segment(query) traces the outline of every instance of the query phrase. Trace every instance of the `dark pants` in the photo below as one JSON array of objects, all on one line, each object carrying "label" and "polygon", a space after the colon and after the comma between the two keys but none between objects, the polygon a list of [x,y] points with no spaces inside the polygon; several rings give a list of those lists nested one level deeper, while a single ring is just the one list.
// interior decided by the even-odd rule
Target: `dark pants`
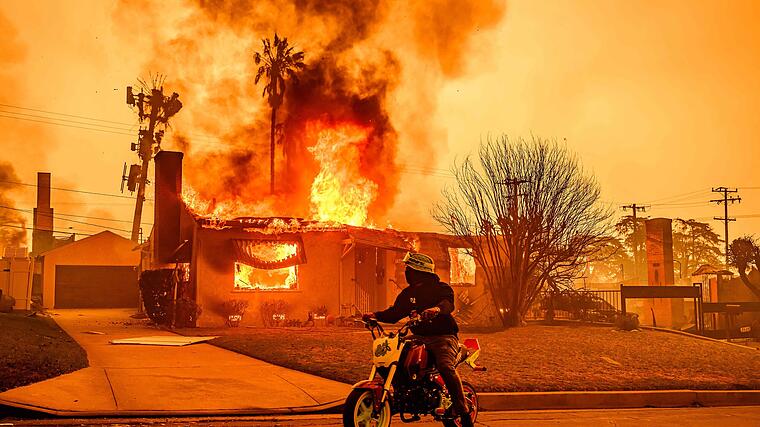
[{"label": "dark pants", "polygon": [[417,335],[413,337],[425,343],[426,348],[435,358],[436,366],[447,388],[452,401],[452,405],[455,411],[459,415],[468,413],[468,409],[465,400],[462,383],[455,368],[456,358],[459,347],[459,342],[457,336],[453,335],[427,336],[419,336]]}]

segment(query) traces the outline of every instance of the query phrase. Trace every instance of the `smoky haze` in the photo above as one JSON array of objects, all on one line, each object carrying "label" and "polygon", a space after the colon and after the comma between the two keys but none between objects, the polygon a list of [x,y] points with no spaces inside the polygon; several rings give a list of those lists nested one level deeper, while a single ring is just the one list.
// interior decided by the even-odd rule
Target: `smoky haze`
[{"label": "smoky haze", "polygon": [[[167,75],[166,89],[179,92],[185,108],[173,120],[173,131],[163,147],[185,150],[185,179],[201,199],[217,204],[228,203],[236,205],[235,214],[309,216],[309,190],[319,168],[308,148],[316,143],[309,138],[309,126],[317,121],[328,127],[348,123],[370,129],[366,141],[357,145],[359,173],[377,186],[376,196],[368,208],[371,221],[383,224],[397,199],[402,165],[432,166],[439,147],[433,122],[436,91],[449,79],[467,74],[467,48],[488,43],[483,31],[496,26],[507,12],[503,1],[453,1],[415,2],[342,0],[326,2],[295,0],[287,2],[248,1],[167,3],[120,1],[113,16],[117,28],[140,28],[141,37],[148,37],[154,53],[143,67],[145,75],[155,71]],[[269,195],[269,108],[261,93],[263,85],[254,86],[255,66],[252,55],[261,49],[261,38],[271,38],[275,31],[299,51],[304,50],[306,67],[299,75],[300,84],[288,86],[283,107],[279,111],[276,155],[277,195]]]}]

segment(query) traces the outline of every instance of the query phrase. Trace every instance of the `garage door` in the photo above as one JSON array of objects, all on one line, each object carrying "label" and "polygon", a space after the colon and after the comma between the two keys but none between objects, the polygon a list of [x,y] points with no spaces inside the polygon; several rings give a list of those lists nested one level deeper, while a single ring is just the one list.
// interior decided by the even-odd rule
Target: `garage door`
[{"label": "garage door", "polygon": [[136,308],[138,304],[138,289],[136,268],[131,266],[56,266],[55,287],[55,308]]}]

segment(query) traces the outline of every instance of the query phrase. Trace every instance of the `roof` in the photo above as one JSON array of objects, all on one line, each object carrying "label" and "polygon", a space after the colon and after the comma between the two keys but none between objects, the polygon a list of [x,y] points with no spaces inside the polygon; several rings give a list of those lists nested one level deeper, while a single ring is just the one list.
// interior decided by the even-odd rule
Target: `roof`
[{"label": "roof", "polygon": [[346,226],[349,237],[353,243],[368,245],[386,249],[402,251],[409,251],[414,249],[413,243],[400,232],[395,230],[389,229],[383,230],[350,226]]},{"label": "roof", "polygon": [[711,275],[733,275],[733,273],[727,270],[723,269],[719,269],[716,267],[706,264],[702,265],[690,275],[692,276]]},{"label": "roof", "polygon": [[114,238],[126,241],[127,242],[131,242],[130,240],[116,234],[110,231],[106,230],[99,233],[92,235],[80,240],[75,241],[71,243],[60,246],[39,254],[40,257],[46,256],[57,252],[71,249],[73,247],[88,244],[96,240],[99,240],[105,238]]}]

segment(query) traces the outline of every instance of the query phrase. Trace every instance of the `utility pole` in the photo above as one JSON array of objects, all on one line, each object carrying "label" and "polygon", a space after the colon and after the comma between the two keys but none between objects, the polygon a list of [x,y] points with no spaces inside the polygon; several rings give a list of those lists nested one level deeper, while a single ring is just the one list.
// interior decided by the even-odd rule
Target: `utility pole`
[{"label": "utility pole", "polygon": [[[632,211],[633,225],[634,258],[634,279],[637,283],[639,279],[639,264],[639,241],[637,233],[638,226],[637,213],[638,211],[645,212],[648,206],[642,206],[635,203],[629,205],[625,205],[621,207],[624,212],[629,209]],[[624,282],[624,276],[623,279]]]},{"label": "utility pole", "polygon": [[519,185],[532,182],[530,180],[520,179],[506,179],[499,184],[511,186],[512,190],[512,194],[507,193],[510,200],[509,211],[510,209],[510,215],[516,220],[518,213],[518,197],[523,194],[519,194],[518,189]]},{"label": "utility pole", "polygon": [[738,193],[738,188],[730,189],[726,187],[720,187],[716,188],[712,188],[712,192],[723,194],[723,199],[718,199],[710,200],[711,203],[724,204],[724,217],[714,217],[714,220],[723,221],[725,228],[725,266],[727,270],[729,266],[728,256],[729,240],[728,234],[729,223],[737,219],[728,217],[728,207],[729,201],[732,205],[735,202],[741,202],[741,197],[737,196],[728,197],[728,193]]},{"label": "utility pole", "polygon": [[183,107],[176,92],[168,97],[164,96],[159,78],[153,80],[153,87],[149,95],[142,92],[134,96],[131,85],[127,87],[127,104],[131,106],[137,106],[139,120],[142,124],[147,118],[148,122],[147,128],[141,127],[138,134],[138,142],[131,144],[132,151],[137,151],[142,165],[131,165],[129,175],[121,178],[127,180],[129,191],[137,190],[137,195],[131,235],[131,241],[139,243],[141,217],[145,196],[145,188],[148,183],[148,174],[149,164],[153,157],[160,149],[160,144],[164,134],[164,130],[169,118],[178,112]]}]

